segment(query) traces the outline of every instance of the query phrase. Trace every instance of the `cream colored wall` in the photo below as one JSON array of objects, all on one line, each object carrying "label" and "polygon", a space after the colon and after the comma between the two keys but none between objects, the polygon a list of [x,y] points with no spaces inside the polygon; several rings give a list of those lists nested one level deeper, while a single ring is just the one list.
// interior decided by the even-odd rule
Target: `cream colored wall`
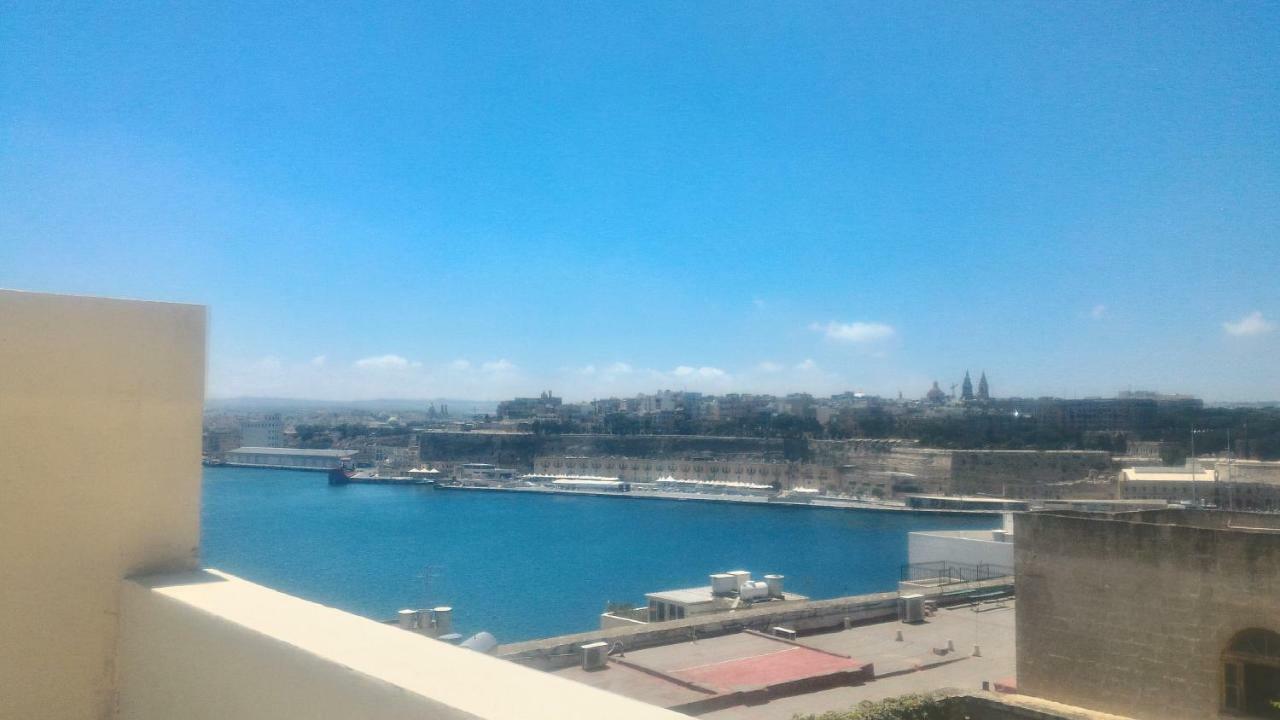
[{"label": "cream colored wall", "polygon": [[686,716],[291,596],[213,570],[124,581],[121,623],[119,720],[450,720],[474,717],[489,720],[564,720],[572,718],[608,718],[612,720],[677,720]]},{"label": "cream colored wall", "polygon": [[200,438],[204,377],[205,311],[196,306],[0,291],[0,718],[104,719],[114,714],[113,680],[120,579],[127,574],[196,567],[199,530]]}]

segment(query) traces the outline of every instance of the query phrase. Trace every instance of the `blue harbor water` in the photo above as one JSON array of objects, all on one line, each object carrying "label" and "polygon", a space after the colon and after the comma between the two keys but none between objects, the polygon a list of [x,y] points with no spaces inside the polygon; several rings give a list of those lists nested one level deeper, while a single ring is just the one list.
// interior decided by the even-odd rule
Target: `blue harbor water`
[{"label": "blue harbor water", "polygon": [[646,592],[707,584],[707,573],[747,568],[757,577],[767,573],[785,574],[787,589],[818,599],[896,589],[900,565],[906,561],[907,533],[912,530],[993,528],[1000,522],[994,517],[922,515],[796,507],[437,490],[421,487],[329,486],[323,473],[209,467],[204,473],[203,564],[292,594],[379,620],[392,618],[399,608],[452,604],[458,630],[465,634],[488,629],[503,643],[594,629],[608,600],[642,603]]}]

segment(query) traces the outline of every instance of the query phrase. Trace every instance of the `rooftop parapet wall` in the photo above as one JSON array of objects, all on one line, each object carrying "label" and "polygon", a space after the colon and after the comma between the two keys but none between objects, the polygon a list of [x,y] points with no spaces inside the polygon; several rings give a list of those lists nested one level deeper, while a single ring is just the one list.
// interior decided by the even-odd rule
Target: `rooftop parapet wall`
[{"label": "rooftop parapet wall", "polygon": [[201,417],[204,391],[205,311],[196,306],[0,291],[0,488],[0,668],[0,718],[100,719],[112,717],[119,579],[129,572],[195,568],[199,531]]},{"label": "rooftop parapet wall", "polygon": [[421,720],[563,720],[567,718],[615,718],[621,720],[676,720],[685,716],[387,625],[283,594],[215,570],[167,576],[154,576],[124,581],[120,659],[119,720]]},{"label": "rooftop parapet wall", "polygon": [[1173,720],[1218,716],[1222,653],[1237,632],[1250,628],[1280,630],[1280,532],[1225,527],[1252,522],[1253,514],[1186,511],[1151,511],[1109,517],[1064,513],[1028,513],[1015,516],[1016,583],[1018,587],[1017,652],[1019,692],[1051,700],[1139,718]]}]

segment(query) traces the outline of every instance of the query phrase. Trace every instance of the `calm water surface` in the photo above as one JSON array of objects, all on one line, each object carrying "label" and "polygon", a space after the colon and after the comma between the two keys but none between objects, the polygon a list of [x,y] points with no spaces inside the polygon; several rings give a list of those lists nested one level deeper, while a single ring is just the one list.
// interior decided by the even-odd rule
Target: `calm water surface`
[{"label": "calm water surface", "polygon": [[707,573],[746,568],[757,578],[767,573],[784,573],[788,589],[817,598],[893,590],[906,555],[908,531],[926,529],[994,528],[999,518],[936,516],[705,503],[432,490],[418,487],[359,486],[329,487],[322,473],[207,467],[204,474],[203,563],[295,595],[380,620],[392,618],[399,608],[449,604],[455,608],[455,626],[464,634],[488,629],[503,643],[594,629],[607,600],[641,603],[645,592],[707,584]]}]

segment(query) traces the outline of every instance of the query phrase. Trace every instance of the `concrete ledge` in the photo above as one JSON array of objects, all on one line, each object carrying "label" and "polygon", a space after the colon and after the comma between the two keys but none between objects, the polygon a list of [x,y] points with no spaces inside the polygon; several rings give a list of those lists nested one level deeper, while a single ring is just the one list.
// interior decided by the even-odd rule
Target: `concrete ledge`
[{"label": "concrete ledge", "polygon": [[647,720],[683,717],[678,714],[290,596],[211,569],[192,573],[139,578],[123,581],[121,631],[117,671],[119,680],[118,715],[119,720],[218,719],[366,719],[481,718],[493,720],[562,720],[569,717],[602,717]]}]

